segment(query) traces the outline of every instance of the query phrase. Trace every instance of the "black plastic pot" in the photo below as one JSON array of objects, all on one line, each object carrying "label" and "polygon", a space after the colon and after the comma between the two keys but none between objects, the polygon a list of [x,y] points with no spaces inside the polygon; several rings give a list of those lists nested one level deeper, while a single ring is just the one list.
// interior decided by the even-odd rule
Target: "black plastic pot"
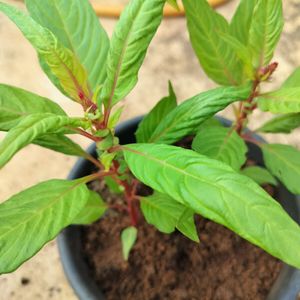
[{"label": "black plastic pot", "polygon": [[[63,231],[58,237],[58,245],[63,267],[68,279],[79,299],[84,300],[105,300],[100,287],[96,285],[81,254],[81,242],[82,226],[70,226]],[[300,292],[300,271],[285,264],[267,299],[268,300],[296,300]],[[282,186],[279,187],[279,198],[283,206],[290,215],[295,220],[300,224],[300,197],[296,197],[290,193]],[[142,117],[139,117],[123,123],[117,127],[116,134],[120,138],[120,144],[126,144],[134,142],[134,133]],[[80,158],[69,175],[69,179],[75,179],[84,176],[89,175],[93,166],[90,162]],[[250,143],[249,158],[254,160],[262,165],[262,156],[258,147]],[[95,156],[95,145],[91,145],[88,152]],[[228,120],[220,119],[226,125],[230,124]]]}]

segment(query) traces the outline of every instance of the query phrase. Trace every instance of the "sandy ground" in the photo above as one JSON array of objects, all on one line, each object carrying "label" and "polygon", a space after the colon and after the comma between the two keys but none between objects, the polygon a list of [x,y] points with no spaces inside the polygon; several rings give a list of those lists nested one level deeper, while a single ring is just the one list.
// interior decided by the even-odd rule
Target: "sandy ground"
[{"label": "sandy ground", "polygon": [[[162,97],[167,94],[167,81],[172,80],[180,102],[199,92],[214,87],[214,83],[207,79],[200,68],[189,44],[184,18],[164,20],[150,48],[144,65],[141,70],[139,83],[131,94],[126,98],[126,108],[122,118],[124,120],[145,113]],[[15,85],[50,98],[57,102],[71,115],[80,115],[81,111],[80,107],[67,99],[56,90],[41,71],[34,51],[13,24],[4,16],[0,14],[0,82]],[[27,262],[12,274],[0,276],[0,300],[19,299],[25,300],[46,299],[76,299],[64,276],[59,259],[56,242],[53,241],[46,246],[31,260]],[[18,154],[5,168],[0,171],[0,202],[17,192],[38,182],[52,178],[65,178],[76,159],[63,156],[35,146],[29,146]],[[300,65],[300,41],[299,37],[300,15],[300,4],[297,4],[298,0],[284,0],[286,25],[275,59],[280,63],[278,73],[268,88],[277,86],[285,79],[295,66]],[[300,146],[300,139],[299,130],[287,137],[280,135],[266,137],[270,141],[288,143]],[[230,17],[238,1],[233,0],[225,6],[219,9],[226,17]],[[264,114],[255,113],[251,127],[255,127],[268,117]],[[116,20],[103,19],[102,22],[107,31],[111,34]],[[24,7],[19,1],[4,0],[4,2]],[[80,139],[77,141],[85,147],[90,143]],[[230,116],[230,111],[224,111],[221,115]]]}]

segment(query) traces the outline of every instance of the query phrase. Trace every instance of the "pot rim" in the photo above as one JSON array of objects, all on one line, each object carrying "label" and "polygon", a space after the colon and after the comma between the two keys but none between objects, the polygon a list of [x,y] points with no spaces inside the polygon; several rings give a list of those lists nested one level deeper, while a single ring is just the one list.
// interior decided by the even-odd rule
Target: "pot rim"
[{"label": "pot rim", "polygon": [[[91,277],[87,266],[79,252],[73,251],[80,246],[80,232],[81,226],[76,225],[72,225],[62,231],[57,238],[59,251],[63,268],[68,280],[79,299],[86,300],[105,300],[100,288]],[[300,291],[300,270],[284,264],[282,269],[269,294],[266,300],[295,300]],[[137,125],[142,120],[143,116],[139,116],[121,123],[116,128],[116,135],[123,135],[128,131],[134,132]],[[71,180],[83,176],[84,170],[91,168],[91,164],[83,158],[79,158],[67,178]],[[288,206],[294,206],[288,211],[293,213],[293,217],[300,225],[300,196],[294,195],[288,192],[294,199],[294,203],[287,203]],[[92,155],[96,154],[95,144],[92,144],[88,147],[87,152]],[[226,126],[230,125],[231,121],[218,116],[217,118]],[[255,134],[255,137],[259,140],[265,143],[266,141],[260,136]]]}]

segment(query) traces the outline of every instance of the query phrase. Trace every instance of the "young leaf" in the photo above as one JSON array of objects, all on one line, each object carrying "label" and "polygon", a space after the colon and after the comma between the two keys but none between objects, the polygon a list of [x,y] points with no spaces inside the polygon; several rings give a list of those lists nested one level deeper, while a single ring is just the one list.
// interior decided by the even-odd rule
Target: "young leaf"
[{"label": "young leaf", "polygon": [[260,95],[257,99],[258,106],[262,111],[266,111],[274,113],[293,113],[300,112],[300,87],[298,88],[282,88],[276,91]]},{"label": "young leaf", "polygon": [[61,109],[59,105],[46,98],[37,95],[19,88],[18,88],[3,84],[0,84],[0,131],[8,131],[19,123],[24,117],[30,114],[39,113],[52,113],[57,115],[66,116],[66,113]]},{"label": "young leaf", "polygon": [[141,208],[144,215],[148,223],[153,225],[160,231],[168,234],[174,232],[175,228],[176,228],[184,234],[193,240],[199,243],[199,240],[195,226],[194,221],[194,213],[178,202],[167,195],[156,192],[152,196],[146,197],[141,198]]},{"label": "young leaf", "polygon": [[[31,43],[38,53],[40,57],[48,67],[56,78],[54,85],[58,81],[64,92],[77,102],[81,102],[83,97],[89,97],[89,91],[87,81],[87,75],[85,70],[76,57],[70,50],[61,45],[51,31],[41,26],[31,18],[22,12],[11,6],[0,2],[0,10],[8,16],[18,27],[24,35]],[[53,79],[51,75],[49,79]]]},{"label": "young leaf", "polygon": [[222,87],[211,90],[207,92],[201,93],[185,101],[174,109],[165,117],[161,121],[152,135],[149,141],[151,143],[158,143],[171,144],[179,140],[183,137],[195,132],[203,122],[207,120],[233,102],[245,99],[249,96],[250,90],[250,85],[245,86],[235,87]]},{"label": "young leaf", "polygon": [[273,54],[281,34],[283,27],[284,22],[282,8],[282,0],[258,0],[254,10],[253,20],[250,28],[249,41],[249,45],[251,49],[253,60],[254,67],[257,68],[267,66],[273,56]]},{"label": "young leaf", "polygon": [[165,0],[136,0],[130,2],[122,14],[118,22],[111,40],[111,44],[107,61],[107,78],[101,90],[100,97],[100,102],[103,102],[106,107],[111,107],[126,96],[136,84],[139,70],[146,54],[149,45],[162,19],[163,11]]},{"label": "young leaf", "polygon": [[76,224],[85,225],[91,224],[98,220],[103,216],[107,209],[107,205],[105,204],[103,200],[98,193],[91,191],[90,190],[90,194],[86,204],[82,211],[78,214],[72,222],[72,224]]},{"label": "young leaf", "polygon": [[63,46],[71,50],[78,58],[87,71],[90,85],[93,90],[100,84],[103,83],[106,76],[105,67],[107,55],[109,47],[109,40],[107,35],[95,13],[88,0],[57,1],[49,0],[26,0],[26,6],[29,11],[32,18],[42,26],[48,28],[58,39]]},{"label": "young leaf", "polygon": [[174,109],[176,108],[177,104],[177,100],[171,82],[169,82],[169,96],[165,97],[159,101],[153,109],[143,119],[139,124],[138,128],[135,134],[138,142],[141,143],[148,142],[151,136],[163,118]]},{"label": "young leaf", "polygon": [[239,5],[231,21],[230,26],[230,34],[236,38],[243,44],[248,47],[250,29],[252,24],[254,10],[259,0],[241,0]]},{"label": "young leaf", "polygon": [[288,145],[274,144],[263,144],[262,147],[263,155],[265,164],[268,170],[282,182],[287,187],[289,191],[295,194],[300,194],[300,187],[299,183],[300,173],[300,151],[293,147]]},{"label": "young leaf", "polygon": [[128,260],[129,256],[129,254],[135,243],[137,238],[137,234],[138,232],[136,227],[130,226],[132,227],[128,227],[122,231],[121,236],[122,246],[123,256],[126,261]]},{"label": "young leaf", "polygon": [[300,113],[289,113],[291,114],[287,114],[275,117],[267,122],[257,130],[257,131],[269,133],[291,133],[292,131],[300,126]]},{"label": "young leaf", "polygon": [[197,213],[227,227],[252,243],[257,245],[276,257],[293,266],[300,268],[300,227],[291,219],[278,202],[271,198],[266,192],[250,179],[235,172],[232,168],[221,162],[208,158],[193,151],[167,145],[145,144],[131,144],[123,147],[125,158],[134,176],[155,190],[168,195]]},{"label": "young leaf", "polygon": [[19,150],[38,139],[46,134],[51,133],[64,133],[65,127],[66,126],[76,127],[84,125],[84,121],[80,119],[76,118],[71,118],[64,116],[59,116],[47,113],[48,114],[38,114],[30,115],[25,118],[18,124],[8,132],[4,139],[0,144],[0,168],[2,168]]},{"label": "young leaf", "polygon": [[212,9],[206,0],[183,0],[183,2],[187,17],[187,24],[192,45],[203,68],[207,75],[216,82],[223,85],[234,85],[242,83],[242,65],[239,59],[231,47],[219,35],[229,33],[229,26],[225,18]]},{"label": "young leaf", "polygon": [[229,165],[235,170],[240,170],[241,167],[246,161],[247,146],[243,140],[232,128],[218,127],[206,127],[199,131],[193,141],[192,146],[193,150],[199,153],[223,162]]},{"label": "young leaf", "polygon": [[242,170],[241,173],[242,174],[250,178],[256,182],[257,184],[262,185],[267,184],[271,184],[275,186],[277,185],[277,181],[269,172],[269,171],[261,167],[257,166],[249,166],[251,167],[247,167]]},{"label": "young leaf", "polygon": [[283,84],[281,88],[299,88],[300,86],[300,68],[296,68],[293,73],[289,76]]},{"label": "young leaf", "polygon": [[33,143],[42,147],[46,148],[68,155],[85,157],[86,153],[80,146],[64,135],[62,134],[53,134],[49,135],[45,135],[33,141]]},{"label": "young leaf", "polygon": [[0,205],[0,274],[12,272],[24,262],[30,258],[40,250],[47,242],[51,240],[65,227],[71,224],[74,218],[84,207],[88,199],[90,192],[85,184],[80,184],[80,181],[50,180],[37,185],[21,192]]}]

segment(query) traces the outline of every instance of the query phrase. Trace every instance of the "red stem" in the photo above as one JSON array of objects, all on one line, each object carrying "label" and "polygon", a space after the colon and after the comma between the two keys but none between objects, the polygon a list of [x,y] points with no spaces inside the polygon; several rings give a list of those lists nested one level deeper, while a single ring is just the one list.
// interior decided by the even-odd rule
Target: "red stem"
[{"label": "red stem", "polygon": [[71,129],[73,130],[79,133],[79,134],[88,138],[95,142],[98,142],[102,140],[101,138],[93,136],[93,135],[79,128],[74,128],[76,129]]},{"label": "red stem", "polygon": [[[246,101],[245,103],[241,103],[240,110],[241,114],[240,112],[235,128],[236,132],[240,135],[244,128],[244,126],[249,114],[256,108],[256,104],[253,105],[253,101],[254,99],[257,95],[257,89],[259,85],[260,82],[257,78],[253,83],[251,95],[249,97]],[[246,102],[246,106],[245,104]]]},{"label": "red stem", "polygon": [[254,144],[258,146],[261,146],[262,143],[260,142],[251,135],[249,134],[242,134],[241,137],[246,141]]},{"label": "red stem", "polygon": [[136,194],[136,190],[138,182],[137,180],[133,180],[132,186],[131,184],[130,186],[126,180],[121,180],[115,175],[122,175],[118,173],[119,163],[116,161],[114,161],[113,164],[112,172],[114,173],[112,176],[115,181],[120,185],[124,187],[125,191],[124,195],[127,203],[127,209],[130,216],[132,226],[136,226],[138,222],[138,213],[137,208],[134,203],[137,198]]}]

